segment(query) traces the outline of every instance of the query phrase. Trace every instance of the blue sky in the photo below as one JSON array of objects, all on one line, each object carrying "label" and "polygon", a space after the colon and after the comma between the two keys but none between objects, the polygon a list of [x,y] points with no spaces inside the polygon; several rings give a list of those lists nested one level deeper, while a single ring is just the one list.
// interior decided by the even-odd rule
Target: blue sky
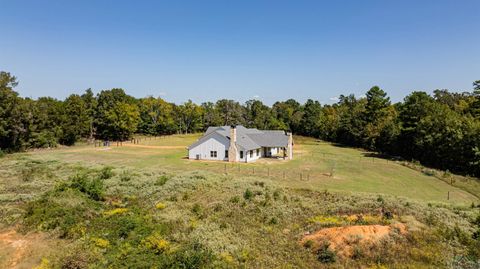
[{"label": "blue sky", "polygon": [[3,27],[0,42],[0,70],[9,71],[18,77],[20,83],[16,90],[28,97],[51,96],[63,99],[71,93],[80,93],[91,87],[95,92],[120,86],[135,97],[158,96],[178,103],[191,99],[196,102],[209,101],[226,98],[242,101],[257,98],[270,105],[277,100],[294,98],[302,102],[310,98],[329,104],[341,93],[361,95],[373,85],[381,86],[395,102],[414,90],[424,90],[430,92],[438,88],[447,88],[453,91],[470,90],[472,81],[480,79],[480,0],[449,1],[439,0],[405,1],[288,1],[276,0],[228,1],[224,0],[160,1],[0,1],[0,22]]}]

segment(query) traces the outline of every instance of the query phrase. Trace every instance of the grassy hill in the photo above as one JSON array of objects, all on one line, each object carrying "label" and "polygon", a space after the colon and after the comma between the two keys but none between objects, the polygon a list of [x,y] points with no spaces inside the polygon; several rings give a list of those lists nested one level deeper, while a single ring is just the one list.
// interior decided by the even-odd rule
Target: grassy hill
[{"label": "grassy hill", "polygon": [[[294,161],[263,160],[253,164],[232,164],[187,160],[185,147],[197,139],[199,135],[178,135],[160,138],[140,138],[140,144],[125,143],[117,147],[115,143],[109,148],[86,145],[9,155],[0,160],[0,248],[7,249],[7,254],[0,255],[0,267],[8,267],[13,264],[27,268],[35,266],[76,268],[135,267],[212,268],[262,268],[383,267],[430,267],[475,266],[480,242],[472,237],[476,230],[480,189],[478,180],[438,172],[415,165],[375,157],[370,153],[301,137],[296,138]],[[22,248],[15,248],[22,241]],[[340,238],[337,234],[349,235]]]},{"label": "grassy hill", "polygon": [[436,177],[433,170],[425,169],[428,173],[417,171],[404,165],[403,162],[394,162],[383,158],[371,157],[371,153],[315,140],[310,138],[296,137],[294,160],[290,161],[270,160],[263,160],[250,164],[238,164],[234,165],[221,162],[192,161],[185,159],[187,146],[195,141],[200,135],[178,135],[159,138],[140,138],[140,144],[126,143],[122,146],[117,147],[115,142],[109,149],[102,147],[96,148],[91,145],[60,149],[48,151],[39,151],[18,155],[27,157],[33,160],[56,161],[89,165],[96,164],[110,165],[120,168],[128,169],[157,167],[177,171],[209,171],[242,175],[253,175],[272,178],[281,186],[300,188],[307,188],[313,190],[323,190],[385,194],[431,202],[460,203],[469,205],[480,198],[480,183],[476,180],[450,175],[456,178],[455,185],[448,184],[449,180]]}]

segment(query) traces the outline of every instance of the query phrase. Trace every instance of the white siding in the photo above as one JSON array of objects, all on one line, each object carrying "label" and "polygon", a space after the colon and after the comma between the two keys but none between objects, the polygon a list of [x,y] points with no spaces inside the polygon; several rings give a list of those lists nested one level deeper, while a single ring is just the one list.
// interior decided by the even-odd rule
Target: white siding
[{"label": "white siding", "polygon": [[246,151],[244,153],[246,157],[246,159],[240,161],[249,162],[253,162],[257,160],[262,157],[262,152],[260,147],[258,150],[258,155],[257,153],[257,149]]},{"label": "white siding", "polygon": [[[226,138],[217,134],[215,134],[207,140],[193,148],[189,149],[189,159],[197,159],[197,155],[199,155],[199,159],[204,160],[228,160],[228,156],[229,155],[225,156],[225,151],[228,150],[230,141]],[[210,151],[217,151],[217,157],[211,157]]]}]

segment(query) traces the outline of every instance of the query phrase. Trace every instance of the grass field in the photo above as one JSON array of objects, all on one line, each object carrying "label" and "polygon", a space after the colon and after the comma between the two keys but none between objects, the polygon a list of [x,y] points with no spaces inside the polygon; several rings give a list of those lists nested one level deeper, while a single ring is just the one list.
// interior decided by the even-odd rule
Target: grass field
[{"label": "grass field", "polygon": [[261,176],[268,176],[277,181],[280,186],[318,190],[327,189],[333,191],[376,193],[409,198],[429,202],[438,202],[468,204],[479,200],[480,192],[480,183],[457,176],[457,183],[470,181],[470,184],[463,184],[464,189],[453,186],[435,177],[404,166],[399,162],[395,162],[380,158],[368,157],[369,153],[355,149],[342,147],[308,138],[297,137],[294,152],[294,160],[290,161],[272,160],[261,160],[256,163],[235,165],[218,162],[193,161],[185,159],[187,152],[185,148],[200,136],[194,133],[193,135],[179,135],[157,138],[148,138],[142,137],[139,144],[126,143],[117,147],[115,142],[109,148],[96,148],[91,145],[20,154],[36,160],[60,161],[72,163],[113,165],[126,168],[159,168],[176,171],[203,170],[225,173],[246,174]]},{"label": "grass field", "polygon": [[[266,159],[250,164],[230,164],[222,162],[193,161],[186,159],[186,147],[200,136],[195,134],[152,138],[141,137],[139,144],[124,143],[117,147],[115,142],[110,148],[82,145],[8,155],[0,159],[0,250],[0,268],[31,268],[40,264],[44,268],[339,268],[441,268],[479,266],[480,240],[474,240],[472,235],[480,226],[478,180],[438,172],[418,166],[371,157],[371,153],[301,137],[296,138],[294,161]],[[379,230],[388,235],[377,240]]]}]

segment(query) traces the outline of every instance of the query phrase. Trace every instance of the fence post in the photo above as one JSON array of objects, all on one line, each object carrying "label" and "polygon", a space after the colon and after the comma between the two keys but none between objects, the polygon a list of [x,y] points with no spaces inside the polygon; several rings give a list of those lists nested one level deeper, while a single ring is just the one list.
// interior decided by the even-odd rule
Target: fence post
[{"label": "fence post", "polygon": [[269,178],[270,174],[270,170],[271,169],[267,168],[267,175]]},{"label": "fence post", "polygon": [[224,171],[226,175],[227,173],[227,164],[224,165]]},{"label": "fence post", "polygon": [[253,176],[255,173],[255,167],[252,167]]},{"label": "fence post", "polygon": [[285,181],[286,178],[286,174],[284,170],[283,172],[283,178]]},{"label": "fence post", "polygon": [[450,196],[450,191],[448,191],[447,196],[447,200],[449,200]]},{"label": "fence post", "polygon": [[302,173],[300,173],[300,180],[302,180]]}]

